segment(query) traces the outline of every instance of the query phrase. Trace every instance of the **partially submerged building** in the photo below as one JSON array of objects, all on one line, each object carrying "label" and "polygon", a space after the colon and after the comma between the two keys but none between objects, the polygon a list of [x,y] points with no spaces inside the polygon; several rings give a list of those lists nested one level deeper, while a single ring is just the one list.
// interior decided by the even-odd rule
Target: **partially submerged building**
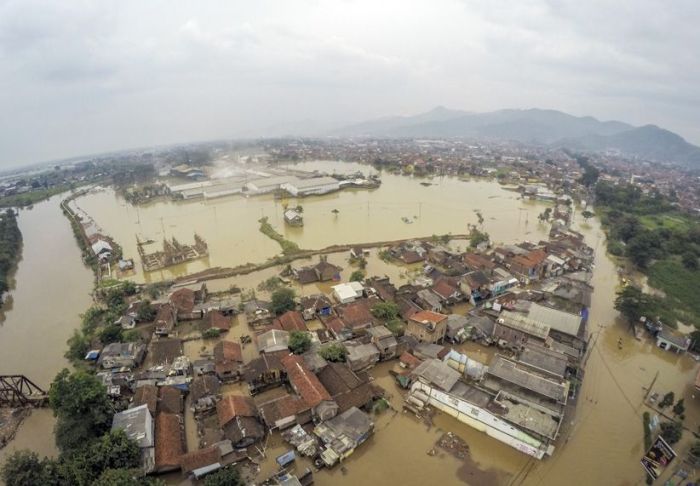
[{"label": "partially submerged building", "polygon": [[369,438],[374,429],[374,424],[369,416],[356,407],[352,407],[341,414],[316,426],[314,432],[322,441],[325,447],[320,456],[323,462],[327,467],[331,467],[349,456],[363,443]]}]

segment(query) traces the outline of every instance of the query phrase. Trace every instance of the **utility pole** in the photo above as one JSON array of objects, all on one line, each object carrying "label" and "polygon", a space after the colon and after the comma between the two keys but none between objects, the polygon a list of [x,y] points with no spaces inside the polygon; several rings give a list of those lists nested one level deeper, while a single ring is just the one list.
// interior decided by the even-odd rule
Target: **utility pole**
[{"label": "utility pole", "polygon": [[659,372],[658,369],[650,385],[649,386],[646,390],[643,401],[644,402],[646,401],[659,375]]}]

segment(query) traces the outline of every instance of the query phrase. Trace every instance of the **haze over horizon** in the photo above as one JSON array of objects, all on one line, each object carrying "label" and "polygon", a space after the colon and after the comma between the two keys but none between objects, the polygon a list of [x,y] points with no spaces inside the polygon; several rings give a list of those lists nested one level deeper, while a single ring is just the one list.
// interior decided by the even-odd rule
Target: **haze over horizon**
[{"label": "haze over horizon", "polygon": [[655,124],[676,132],[692,143],[699,143],[700,70],[692,46],[700,45],[700,3],[685,0],[666,5],[649,0],[584,2],[514,1],[498,3],[461,1],[373,2],[364,1],[227,3],[107,2],[0,0],[0,104],[5,114],[0,123],[0,168],[93,153],[190,141],[264,135],[298,123],[331,128],[378,117],[417,114],[438,106],[481,112],[509,108],[546,108],[606,120],[619,120],[636,125]]}]

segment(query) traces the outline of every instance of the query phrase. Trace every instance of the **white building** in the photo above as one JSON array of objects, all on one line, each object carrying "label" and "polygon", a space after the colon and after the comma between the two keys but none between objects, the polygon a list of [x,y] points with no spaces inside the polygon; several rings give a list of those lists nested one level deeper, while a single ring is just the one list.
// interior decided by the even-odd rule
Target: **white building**
[{"label": "white building", "polygon": [[342,304],[354,302],[357,298],[361,298],[363,295],[364,287],[360,282],[356,282],[352,282],[339,284],[332,287],[332,295],[337,302]]},{"label": "white building", "polygon": [[295,176],[279,176],[277,177],[269,177],[257,179],[247,182],[244,187],[247,192],[251,194],[263,194],[276,191],[281,188],[282,185],[294,182],[298,180]]},{"label": "white building", "polygon": [[319,178],[304,179],[300,179],[281,184],[281,189],[285,190],[294,196],[320,195],[335,191],[340,188],[339,183],[337,180],[331,177],[317,177]]}]

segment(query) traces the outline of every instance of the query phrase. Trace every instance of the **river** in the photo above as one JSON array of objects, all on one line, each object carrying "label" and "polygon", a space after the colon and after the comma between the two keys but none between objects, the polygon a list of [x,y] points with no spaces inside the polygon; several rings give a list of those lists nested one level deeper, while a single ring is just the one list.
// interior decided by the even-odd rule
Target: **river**
[{"label": "river", "polygon": [[[46,390],[58,371],[70,365],[64,357],[66,341],[80,322],[80,315],[92,302],[93,275],[90,269],[84,266],[71,227],[59,208],[60,200],[66,195],[58,195],[36,205],[30,210],[22,210],[17,221],[23,236],[23,251],[15,276],[15,288],[11,290],[11,304],[5,309],[4,318],[0,323],[0,350],[1,362],[0,371],[4,374],[23,374]],[[44,455],[54,455],[56,451],[53,435],[53,416],[48,408],[34,411],[20,428],[14,441],[0,452],[0,461],[12,450],[18,448],[30,448]]]},{"label": "river", "polygon": [[[618,282],[615,263],[606,256],[604,235],[597,221],[584,222],[578,215],[573,226],[583,232],[596,253],[590,326],[593,346],[570,437],[565,444],[559,443],[553,457],[543,461],[529,461],[527,457],[447,416],[438,414],[431,429],[408,415],[388,412],[377,418],[377,430],[372,439],[346,462],[347,475],[338,470],[316,474],[317,485],[444,483],[555,485],[568,483],[626,485],[641,484],[643,390],[659,372],[655,390],[686,397],[686,426],[695,431],[700,423],[700,410],[692,386],[698,364],[687,356],[679,356],[656,349],[650,340],[636,341],[619,319],[613,305]],[[371,241],[437,234],[466,232],[467,224],[477,224],[476,209],[484,215],[483,229],[499,242],[546,239],[547,227],[536,221],[545,204],[522,200],[493,182],[435,178],[430,186],[421,185],[420,180],[384,174],[382,187],[372,191],[347,191],[298,201],[304,206],[305,227],[287,229],[281,221],[281,202],[269,197],[249,198],[235,197],[203,202],[157,202],[138,209],[127,205],[109,189],[79,198],[77,204],[95,218],[98,224],[124,248],[126,256],[136,256],[135,233],[158,239],[164,232],[187,242],[196,230],[209,241],[210,258],[146,276],[139,269],[134,278],[140,281],[158,280],[214,266],[232,266],[247,262],[259,262],[279,252],[279,246],[258,232],[257,219],[266,214],[278,231],[305,248],[320,248],[336,243]],[[92,273],[83,265],[68,222],[62,215],[56,197],[20,214],[19,222],[24,238],[23,258],[17,270],[13,301],[0,328],[1,371],[24,373],[44,387],[66,363],[63,357],[66,340],[79,323],[79,316],[91,303]],[[14,448],[29,447],[43,454],[54,454],[51,413],[45,410],[35,412],[20,429],[17,438],[0,453],[0,459]],[[476,467],[443,454],[427,455],[441,431],[454,431],[468,442]],[[223,289],[233,284],[249,288],[275,272],[274,268],[255,274],[209,282],[210,288]],[[369,274],[385,273],[400,282],[408,269],[381,262],[373,251],[368,268]],[[373,370],[372,375],[392,396],[391,403],[400,410],[400,394],[388,375],[388,363]],[[343,276],[352,271],[342,254],[329,257],[344,267]],[[309,163],[297,167],[335,169],[339,164]],[[268,450],[270,457],[284,447],[273,439]],[[681,453],[690,441],[690,433],[676,449]],[[368,167],[350,164],[341,167],[351,171]],[[485,354],[473,349],[476,359],[485,359]],[[402,217],[415,218],[413,225],[402,222]],[[341,211],[336,218],[330,211],[335,208]],[[303,292],[315,291],[314,287],[305,286]],[[622,350],[616,343],[623,338]]]}]

